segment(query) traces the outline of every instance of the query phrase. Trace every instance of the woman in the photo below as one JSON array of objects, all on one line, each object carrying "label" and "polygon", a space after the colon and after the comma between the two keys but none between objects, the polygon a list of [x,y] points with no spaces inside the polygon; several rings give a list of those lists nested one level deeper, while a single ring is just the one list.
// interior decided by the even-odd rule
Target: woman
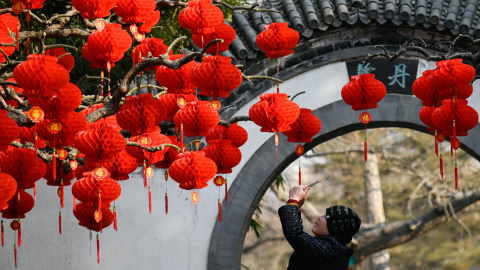
[{"label": "woman", "polygon": [[284,235],[287,240],[294,250],[289,262],[288,270],[313,269],[347,270],[349,260],[353,251],[345,245],[350,243],[353,235],[357,233],[361,224],[361,220],[353,210],[345,206],[332,206],[326,209],[326,214],[318,218],[312,229],[314,237],[303,231],[303,227],[301,221],[300,208],[307,199],[310,188],[306,186],[296,186],[289,191],[289,200],[285,206],[280,207],[278,211],[281,221]]}]

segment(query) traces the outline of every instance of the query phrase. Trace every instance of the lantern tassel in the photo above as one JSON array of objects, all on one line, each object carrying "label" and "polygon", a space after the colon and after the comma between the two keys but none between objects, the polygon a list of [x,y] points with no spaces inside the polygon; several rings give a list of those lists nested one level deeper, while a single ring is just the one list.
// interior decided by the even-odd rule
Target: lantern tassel
[{"label": "lantern tassel", "polygon": [[168,214],[168,195],[169,194],[165,193],[165,214]]},{"label": "lantern tassel", "polygon": [[220,198],[218,200],[218,219],[220,223],[222,221],[221,212],[222,212]]},{"label": "lantern tassel", "polygon": [[4,245],[4,233],[3,218],[1,221],[1,236],[2,248]]},{"label": "lantern tassel", "polygon": [[457,190],[458,184],[458,174],[457,163],[455,163],[455,190]]},{"label": "lantern tassel", "polygon": [[456,140],[456,127],[455,120],[453,120],[453,140],[451,141],[455,142]]},{"label": "lantern tassel", "polygon": [[440,154],[440,173],[443,180],[443,161],[442,154]]},{"label": "lantern tassel", "polygon": [[36,192],[37,194],[36,189],[36,181],[34,184],[34,199],[36,199]]},{"label": "lantern tassel", "polygon": [[[35,156],[39,155],[38,154],[38,134],[36,132],[36,126],[34,126],[35,133],[34,134],[34,142]],[[38,159],[35,159],[35,163],[37,160]]]},{"label": "lantern tassel", "polygon": [[114,206],[113,209],[114,225],[115,232],[116,231],[118,231],[117,223],[117,219],[116,206]]},{"label": "lantern tassel", "polygon": [[18,222],[18,246],[20,247],[22,243],[21,232],[21,220],[19,217]]},{"label": "lantern tassel", "polygon": [[15,268],[17,268],[17,246],[18,245],[14,244],[14,254]]},{"label": "lantern tassel", "polygon": [[75,196],[71,196],[74,198],[72,199],[73,205],[73,210],[76,211],[76,200]]},{"label": "lantern tassel", "polygon": [[148,189],[149,195],[148,194],[149,198],[149,212],[151,215],[152,211],[152,205],[151,192],[151,188],[149,185]]},{"label": "lantern tassel", "polygon": [[180,133],[181,150],[182,154],[184,151],[184,147],[183,132],[183,124],[181,124]]},{"label": "lantern tassel", "polygon": [[143,164],[143,168],[144,188],[147,188],[148,185],[147,180],[148,182],[147,177],[146,161],[144,160]]},{"label": "lantern tassel", "polygon": [[438,158],[438,137],[437,130],[435,130],[435,152]]},{"label": "lantern tassel", "polygon": [[62,218],[61,211],[59,211],[59,233],[61,236],[62,232]]},{"label": "lantern tassel", "polygon": [[60,190],[61,194],[61,198],[60,196],[61,202],[60,202],[61,204],[61,208],[64,208],[64,193],[63,178],[61,181],[61,192]]},{"label": "lantern tassel", "polygon": [[52,163],[53,167],[52,165],[53,169],[52,171],[53,175],[53,179],[55,183],[56,179],[56,157],[55,153],[56,151],[57,150],[53,149],[53,161],[52,159],[53,165]]},{"label": "lantern tassel", "polygon": [[99,235],[97,232],[97,263],[100,263],[100,246]]},{"label": "lantern tassel", "polygon": [[225,179],[225,200],[228,201],[228,190],[227,183],[227,179]]},{"label": "lantern tassel", "polygon": [[367,138],[365,135],[364,142],[364,159],[366,163],[367,161],[367,152],[368,154],[367,145]]}]

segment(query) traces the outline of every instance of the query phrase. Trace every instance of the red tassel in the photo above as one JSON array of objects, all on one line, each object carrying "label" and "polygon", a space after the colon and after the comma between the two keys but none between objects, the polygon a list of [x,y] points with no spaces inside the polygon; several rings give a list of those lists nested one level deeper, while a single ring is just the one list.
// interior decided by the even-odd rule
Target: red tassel
[{"label": "red tassel", "polygon": [[59,233],[61,236],[62,232],[62,220],[61,211],[59,211]]},{"label": "red tassel", "polygon": [[299,185],[301,185],[301,167],[299,167]]},{"label": "red tassel", "polygon": [[443,180],[443,161],[442,154],[440,154],[440,173]]},{"label": "red tassel", "polygon": [[149,193],[149,213],[153,212],[152,211],[152,207],[151,192],[151,187],[148,187]]},{"label": "red tassel", "polygon": [[34,199],[36,199],[36,192],[37,194],[36,189],[36,181],[34,184]]},{"label": "red tassel", "polygon": [[[38,136],[36,132],[35,131],[34,140],[35,156],[39,155],[38,154]],[[34,126],[34,129],[36,129],[36,126]]]},{"label": "red tassel", "polygon": [[76,211],[76,199],[74,195],[72,200],[73,202],[73,210]]},{"label": "red tassel", "polygon": [[55,153],[56,151],[57,150],[53,149],[53,158],[52,163],[53,161],[53,167],[52,165],[53,169],[52,171],[53,173],[53,179],[55,183],[56,179],[56,157]]},{"label": "red tassel", "polygon": [[148,185],[147,182],[146,165],[146,161],[144,160],[143,164],[143,168],[144,188],[147,188]]},{"label": "red tassel", "polygon": [[364,140],[364,159],[366,163],[367,161],[367,137],[365,137]]},{"label": "red tassel", "polygon": [[437,130],[435,130],[435,152],[438,158],[438,137]]},{"label": "red tassel", "polygon": [[100,263],[100,244],[99,239],[99,235],[97,232],[97,262]]},{"label": "red tassel", "polygon": [[225,179],[225,200],[228,201],[228,190],[227,183],[227,179]]},{"label": "red tassel", "polygon": [[18,245],[14,244],[14,256],[15,264],[15,268],[17,268],[17,246]]},{"label": "red tassel", "polygon": [[4,246],[4,231],[3,220],[1,220],[1,238],[2,246]]},{"label": "red tassel", "polygon": [[21,232],[21,220],[19,217],[18,222],[18,246],[20,247],[22,243]]},{"label": "red tassel", "polygon": [[169,194],[165,193],[165,213],[168,214],[168,195]]},{"label": "red tassel", "polygon": [[98,212],[101,212],[101,192],[99,189],[98,194]]},{"label": "red tassel", "polygon": [[452,142],[455,142],[456,140],[456,127],[455,120],[453,120],[453,138]]},{"label": "red tassel", "polygon": [[64,208],[64,193],[63,178],[61,181],[61,198],[60,196],[61,202],[61,208]]},{"label": "red tassel", "polygon": [[218,219],[220,223],[222,219],[221,214],[221,210],[222,212],[221,207],[221,203],[219,198],[218,201]]},{"label": "red tassel", "polygon": [[117,222],[117,217],[116,208],[114,205],[113,209],[114,223],[114,227],[115,231],[118,231]]},{"label": "red tassel", "polygon": [[458,184],[458,174],[457,163],[455,163],[455,190],[457,190]]},{"label": "red tassel", "polygon": [[182,154],[184,151],[184,146],[183,142],[184,144],[183,135],[183,124],[181,124],[180,133],[181,150]]}]

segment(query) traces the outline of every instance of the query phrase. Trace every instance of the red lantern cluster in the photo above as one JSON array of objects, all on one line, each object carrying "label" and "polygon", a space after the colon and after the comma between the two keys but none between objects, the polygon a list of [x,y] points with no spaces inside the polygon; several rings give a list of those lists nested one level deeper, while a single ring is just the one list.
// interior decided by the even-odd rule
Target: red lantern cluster
[{"label": "red lantern cluster", "polygon": [[[196,92],[195,85],[191,82],[190,77],[190,72],[192,68],[196,65],[196,61],[191,61],[181,67],[177,70],[171,69],[165,66],[159,66],[156,71],[156,80],[163,86],[167,88],[167,93],[172,94],[192,94]],[[172,55],[168,57],[173,61],[181,58],[185,55]]]},{"label": "red lantern cluster", "polygon": [[227,24],[223,23],[214,26],[214,33],[204,34],[196,34],[192,35],[192,39],[194,44],[198,47],[203,49],[207,44],[213,40],[222,38],[223,42],[218,42],[212,45],[205,51],[209,54],[217,54],[221,52],[224,52],[228,50],[230,44],[234,41],[236,34],[235,30]]},{"label": "red lantern cluster", "polygon": [[[77,133],[85,129],[87,123],[85,117],[80,114],[76,112],[72,111],[66,116],[68,117],[58,120],[53,120],[45,119],[41,121],[37,124],[38,135],[43,139],[49,142],[49,147],[57,148],[63,146],[73,145],[75,136]],[[58,133],[51,133],[56,132]]]},{"label": "red lantern cluster", "polygon": [[[131,146],[127,146],[126,149],[127,153],[136,159],[138,164],[142,164],[145,159],[148,166],[162,160],[166,151],[168,151],[169,147],[166,147],[162,150],[157,151],[153,152],[146,151],[142,148]],[[166,136],[160,133],[158,126],[153,132],[148,133],[144,133],[140,135],[133,136],[128,139],[129,142],[136,142],[145,147],[155,147],[167,143],[171,143],[170,139]]]},{"label": "red lantern cluster", "polygon": [[61,119],[67,117],[69,113],[76,109],[81,104],[82,100],[82,94],[80,90],[76,85],[71,83],[67,83],[62,89],[57,92],[56,96],[49,99],[38,98],[32,97],[28,99],[31,106],[35,106],[39,107],[43,110],[45,114],[44,119]]},{"label": "red lantern cluster", "polygon": [[468,136],[468,131],[476,126],[478,122],[478,113],[471,107],[467,105],[468,101],[466,100],[459,100],[453,101],[447,99],[443,101],[443,105],[437,108],[432,112],[431,119],[433,125],[439,128],[445,136]]},{"label": "red lantern cluster", "polygon": [[83,18],[93,20],[98,18],[102,18],[110,15],[110,10],[114,7],[118,0],[72,0],[72,4],[76,10],[80,11]]},{"label": "red lantern cluster", "polygon": [[238,148],[242,146],[248,139],[248,133],[243,127],[239,126],[237,122],[236,122],[227,127],[222,125],[218,125],[214,128],[210,130],[206,138],[207,143],[210,143],[211,140],[215,140],[219,139],[230,140],[231,144],[232,145]]},{"label": "red lantern cluster", "polygon": [[[145,39],[137,46],[132,50],[132,54],[133,62],[138,64],[141,60],[140,56],[141,57],[145,57],[150,53],[151,53],[153,57],[157,57],[162,54],[163,54],[167,51],[168,47],[164,44],[162,39],[154,38],[149,38]],[[157,69],[158,66],[153,66],[148,68],[144,70],[153,70]]]},{"label": "red lantern cluster", "polygon": [[196,34],[209,34],[215,31],[214,27],[222,23],[223,23],[223,13],[220,8],[214,6],[210,0],[193,0],[187,2],[187,7],[182,10],[179,15],[178,19],[181,26],[186,29],[189,29],[193,35]]},{"label": "red lantern cluster", "polygon": [[200,89],[200,93],[198,94],[215,98],[222,97],[228,97],[231,91],[240,85],[243,79],[241,71],[231,63],[231,59],[229,57],[219,56],[205,56],[202,62],[193,67],[190,72],[190,78],[194,85]]},{"label": "red lantern cluster", "polygon": [[217,169],[215,162],[205,156],[205,152],[201,151],[188,151],[180,154],[177,160],[176,160],[169,166],[168,172],[172,179],[178,183],[180,188],[188,190],[195,189],[200,189],[208,186],[207,182],[211,180],[215,176]]},{"label": "red lantern cluster", "polygon": [[297,104],[287,99],[287,94],[281,93],[271,93],[267,94],[260,95],[260,101],[253,105],[249,110],[249,115],[253,122],[261,127],[261,132],[281,132],[290,130],[290,125],[297,119],[300,114],[300,109]]},{"label": "red lantern cluster", "polygon": [[183,124],[183,128],[186,136],[190,137],[201,136],[205,136],[208,134],[209,130],[213,128],[219,123],[220,117],[218,113],[210,107],[208,101],[196,101],[187,103],[185,107],[181,109],[175,114],[174,121],[176,126],[179,127]]},{"label": "red lantern cluster", "polygon": [[288,131],[281,132],[287,137],[289,142],[307,143],[312,141],[312,137],[316,135],[321,129],[321,121],[316,116],[312,114],[310,109],[305,109],[300,109],[300,114],[296,121],[290,125],[291,129]]},{"label": "red lantern cluster", "polygon": [[167,94],[160,95],[159,99],[165,106],[167,113],[165,119],[167,121],[174,121],[174,117],[180,108],[181,107],[183,108],[187,103],[195,101],[199,101],[196,95],[190,94]]},{"label": "red lantern cluster", "polygon": [[153,13],[155,9],[156,5],[155,0],[117,0],[116,6],[112,9],[116,14],[122,18],[122,23],[133,24],[142,23],[146,22]]},{"label": "red lantern cluster", "polygon": [[265,26],[265,30],[258,35],[256,39],[256,43],[259,48],[266,53],[267,58],[277,58],[285,56],[293,53],[293,49],[297,44],[299,40],[300,36],[298,32],[288,27],[288,23],[273,23]]},{"label": "red lantern cluster", "polygon": [[240,163],[242,157],[241,152],[237,147],[233,146],[229,140],[219,139],[221,140],[212,140],[208,143],[210,144],[201,150],[206,153],[206,157],[212,159],[215,163],[217,167],[217,174],[222,173],[224,174],[232,172],[232,168],[236,166]]}]

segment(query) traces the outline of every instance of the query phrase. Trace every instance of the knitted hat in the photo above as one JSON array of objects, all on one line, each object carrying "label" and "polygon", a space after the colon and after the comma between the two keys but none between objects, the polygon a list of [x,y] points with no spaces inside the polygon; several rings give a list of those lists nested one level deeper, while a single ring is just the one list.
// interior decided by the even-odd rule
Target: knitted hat
[{"label": "knitted hat", "polygon": [[334,236],[338,240],[346,245],[352,241],[352,237],[357,233],[359,229],[361,224],[361,220],[358,216],[353,210],[346,206],[336,205],[337,206],[332,206],[326,209],[326,215],[327,227],[330,235]]}]

